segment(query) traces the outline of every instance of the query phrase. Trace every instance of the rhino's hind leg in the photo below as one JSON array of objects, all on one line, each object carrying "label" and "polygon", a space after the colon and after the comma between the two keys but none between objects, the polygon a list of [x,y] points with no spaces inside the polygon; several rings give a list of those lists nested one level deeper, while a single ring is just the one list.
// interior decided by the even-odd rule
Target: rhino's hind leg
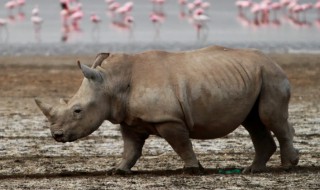
[{"label": "rhino's hind leg", "polygon": [[177,154],[181,157],[185,164],[184,168],[184,172],[186,173],[193,174],[201,174],[203,173],[203,169],[199,162],[198,161],[194,152],[193,149],[191,141],[189,137],[189,132],[185,126],[181,124],[177,123],[164,123],[156,125],[156,128],[160,136],[164,138],[171,146]]},{"label": "rhino's hind leg", "polygon": [[274,133],[279,142],[280,148],[281,162],[284,169],[289,169],[298,164],[299,160],[299,155],[298,150],[294,148],[293,143],[294,130],[292,126],[288,123],[288,107],[290,96],[290,91],[289,84],[287,80],[283,80],[281,81],[275,81],[275,84],[278,84],[278,86],[266,86],[261,95],[260,94],[259,111],[259,115],[262,122],[266,127],[268,129]]},{"label": "rhino's hind leg", "polygon": [[242,124],[247,130],[249,133],[253,142],[255,150],[255,156],[251,166],[247,167],[243,172],[244,173],[253,173],[262,172],[266,170],[266,164],[275,151],[276,149],[276,145],[274,140],[269,130],[267,130],[260,120],[256,106],[255,106],[247,118]]}]

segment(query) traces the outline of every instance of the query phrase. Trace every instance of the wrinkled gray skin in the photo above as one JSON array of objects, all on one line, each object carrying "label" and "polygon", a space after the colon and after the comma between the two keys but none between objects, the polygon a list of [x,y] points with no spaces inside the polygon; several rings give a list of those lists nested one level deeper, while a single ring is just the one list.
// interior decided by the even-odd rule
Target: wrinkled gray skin
[{"label": "wrinkled gray skin", "polygon": [[78,63],[85,77],[77,93],[66,103],[53,107],[36,99],[36,103],[51,123],[50,129],[53,136],[58,142],[70,142],[89,135],[99,127],[104,120],[108,120],[115,124],[120,124],[124,145],[123,159],[114,172],[121,174],[130,173],[132,168],[140,156],[146,138],[150,135],[158,135],[166,140],[185,163],[185,171],[189,173],[201,173],[203,169],[197,159],[192,147],[191,138],[198,139],[212,139],[225,136],[241,125],[247,129],[252,139],[256,153],[252,164],[243,171],[248,173],[259,172],[266,170],[266,163],[276,150],[276,145],[271,135],[272,131],[280,144],[281,161],[283,168],[288,169],[297,164],[299,159],[298,152],[293,146],[293,140],[294,130],[288,122],[288,106],[290,95],[290,84],[282,69],[266,56],[258,51],[252,50],[229,49],[215,46],[192,51],[173,53],[158,51],[150,51],[137,54],[111,54],[105,53],[99,54],[91,68]]}]

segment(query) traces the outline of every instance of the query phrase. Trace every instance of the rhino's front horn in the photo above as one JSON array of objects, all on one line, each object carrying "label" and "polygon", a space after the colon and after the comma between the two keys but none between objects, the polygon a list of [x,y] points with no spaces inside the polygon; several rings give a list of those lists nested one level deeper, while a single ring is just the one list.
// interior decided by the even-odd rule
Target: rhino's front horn
[{"label": "rhino's front horn", "polygon": [[45,116],[49,119],[50,117],[51,119],[51,113],[52,109],[53,109],[51,105],[44,103],[38,99],[36,98],[34,99],[37,105]]},{"label": "rhino's front horn", "polygon": [[100,73],[96,70],[89,67],[85,65],[80,63],[80,61],[77,62],[79,67],[82,71],[85,77],[86,78],[90,80],[99,81],[99,83],[103,79]]}]

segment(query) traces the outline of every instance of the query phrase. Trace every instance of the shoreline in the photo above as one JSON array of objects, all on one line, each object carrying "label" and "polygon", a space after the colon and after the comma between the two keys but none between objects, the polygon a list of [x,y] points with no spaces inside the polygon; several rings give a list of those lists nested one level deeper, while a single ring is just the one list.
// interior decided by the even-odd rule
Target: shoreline
[{"label": "shoreline", "polygon": [[235,48],[257,49],[266,53],[297,53],[320,54],[320,43],[315,42],[311,43],[303,42],[296,42],[292,43],[288,42],[257,42],[253,43],[239,42],[229,42],[217,41],[215,42],[209,42],[205,43],[195,42],[182,43],[178,42],[139,42],[117,43],[46,43],[25,43],[1,44],[0,49],[0,56],[11,56],[34,55],[43,55],[47,56],[58,55],[86,55],[95,54],[99,52],[118,52],[135,53],[150,50],[180,51],[196,49],[214,45]]}]

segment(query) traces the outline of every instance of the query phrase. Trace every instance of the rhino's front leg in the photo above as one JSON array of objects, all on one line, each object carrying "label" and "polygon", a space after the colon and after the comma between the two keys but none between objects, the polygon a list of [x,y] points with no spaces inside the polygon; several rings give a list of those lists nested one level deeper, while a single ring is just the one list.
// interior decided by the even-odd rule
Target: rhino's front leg
[{"label": "rhino's front leg", "polygon": [[135,131],[130,126],[124,125],[120,125],[121,129],[121,131],[124,143],[124,151],[122,156],[122,160],[118,167],[113,171],[113,174],[129,174],[131,173],[131,169],[135,164],[136,162],[140,157],[142,153],[142,148],[145,142],[145,140],[149,135],[146,133],[139,133]]},{"label": "rhino's front leg", "polygon": [[203,168],[198,161],[194,152],[193,149],[191,141],[189,137],[189,132],[187,128],[182,124],[178,123],[164,123],[156,125],[156,128],[160,136],[164,138],[171,146],[177,154],[181,157],[185,164],[184,168],[184,172],[186,173],[193,174],[202,174],[204,169]]}]

